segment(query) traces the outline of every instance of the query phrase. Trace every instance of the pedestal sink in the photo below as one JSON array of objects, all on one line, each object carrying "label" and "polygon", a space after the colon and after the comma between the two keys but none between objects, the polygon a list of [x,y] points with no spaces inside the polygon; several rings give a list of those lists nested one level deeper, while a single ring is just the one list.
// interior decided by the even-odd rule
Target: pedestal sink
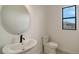
[{"label": "pedestal sink", "polygon": [[9,44],[3,47],[2,52],[8,54],[17,54],[21,53],[26,52],[36,46],[37,42],[35,39],[29,39],[25,41],[22,42],[24,43],[19,43]]}]

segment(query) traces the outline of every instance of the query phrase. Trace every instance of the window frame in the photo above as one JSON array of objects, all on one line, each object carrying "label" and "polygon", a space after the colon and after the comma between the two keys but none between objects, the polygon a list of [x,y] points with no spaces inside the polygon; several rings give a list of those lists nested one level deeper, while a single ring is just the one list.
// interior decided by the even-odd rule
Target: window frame
[{"label": "window frame", "polygon": [[[67,6],[62,8],[62,27],[63,30],[76,30],[76,18],[77,20],[76,11],[76,5],[72,5],[74,6]],[[75,19],[75,28],[73,29],[67,29],[63,27],[64,23],[63,25],[64,22],[63,21],[65,19]],[[66,18],[63,17],[64,9],[66,8],[70,8],[71,7],[75,7],[75,11],[73,12],[75,12],[75,16],[73,17],[74,16],[70,17],[64,17]]]}]

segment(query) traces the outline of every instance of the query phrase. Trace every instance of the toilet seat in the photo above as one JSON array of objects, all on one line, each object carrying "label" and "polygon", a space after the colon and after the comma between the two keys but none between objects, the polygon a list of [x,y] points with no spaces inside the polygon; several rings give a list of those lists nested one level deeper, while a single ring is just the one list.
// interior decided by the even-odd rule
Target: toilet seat
[{"label": "toilet seat", "polygon": [[57,48],[58,44],[54,42],[48,42],[47,45],[51,48],[55,48],[53,49]]}]

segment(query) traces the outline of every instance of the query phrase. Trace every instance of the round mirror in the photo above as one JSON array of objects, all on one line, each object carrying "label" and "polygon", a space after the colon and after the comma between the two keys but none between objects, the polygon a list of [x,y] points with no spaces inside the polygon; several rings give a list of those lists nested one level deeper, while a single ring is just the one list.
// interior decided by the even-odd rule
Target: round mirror
[{"label": "round mirror", "polygon": [[2,18],[1,22],[2,20],[2,25],[4,29],[8,32],[12,34],[21,34],[26,31],[29,27],[30,23],[30,15],[26,7],[22,5],[6,5],[2,6],[2,16],[1,16]]}]

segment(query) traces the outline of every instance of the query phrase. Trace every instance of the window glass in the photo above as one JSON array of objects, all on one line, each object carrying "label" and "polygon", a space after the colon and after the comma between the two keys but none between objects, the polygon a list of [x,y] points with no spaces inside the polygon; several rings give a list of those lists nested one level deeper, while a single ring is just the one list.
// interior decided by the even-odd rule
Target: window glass
[{"label": "window glass", "polygon": [[67,7],[69,8],[64,8],[63,11],[63,18],[70,17],[75,17],[75,7]]}]

